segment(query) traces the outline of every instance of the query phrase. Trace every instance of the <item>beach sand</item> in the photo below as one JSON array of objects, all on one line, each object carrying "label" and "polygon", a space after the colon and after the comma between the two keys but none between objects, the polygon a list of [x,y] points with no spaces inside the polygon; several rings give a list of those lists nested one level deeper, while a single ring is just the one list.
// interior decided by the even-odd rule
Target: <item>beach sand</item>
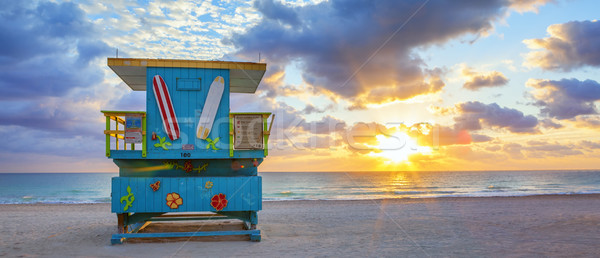
[{"label": "beach sand", "polygon": [[238,241],[201,242],[187,241],[161,243],[127,243],[120,245],[110,245],[110,237],[116,230],[116,216],[111,213],[109,204],[71,204],[0,205],[0,256],[45,256],[58,257],[71,256],[192,257],[207,256],[211,257],[250,256],[272,257],[289,256],[408,256],[412,257],[449,256],[575,256],[600,257],[600,195],[564,195],[554,196],[414,199],[347,201],[297,201],[263,202],[263,210],[259,212],[259,227],[262,231],[262,242]]}]

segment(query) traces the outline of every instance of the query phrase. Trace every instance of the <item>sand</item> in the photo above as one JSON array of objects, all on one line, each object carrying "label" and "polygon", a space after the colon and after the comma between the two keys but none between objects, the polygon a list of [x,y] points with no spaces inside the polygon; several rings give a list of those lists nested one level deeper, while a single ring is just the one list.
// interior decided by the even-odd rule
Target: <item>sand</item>
[{"label": "sand", "polygon": [[262,242],[236,241],[200,242],[196,241],[186,241],[163,243],[126,243],[122,245],[110,245],[110,237],[116,230],[116,216],[111,213],[108,204],[67,204],[0,205],[0,256],[44,256],[54,257],[77,256],[190,257],[207,256],[211,257],[252,256],[270,257],[293,256],[372,256],[383,257],[492,256],[498,257],[513,256],[575,256],[600,257],[600,195],[566,195],[560,196],[412,199],[390,200],[342,201],[305,201],[263,202],[264,211],[259,212],[259,227],[262,231]]}]

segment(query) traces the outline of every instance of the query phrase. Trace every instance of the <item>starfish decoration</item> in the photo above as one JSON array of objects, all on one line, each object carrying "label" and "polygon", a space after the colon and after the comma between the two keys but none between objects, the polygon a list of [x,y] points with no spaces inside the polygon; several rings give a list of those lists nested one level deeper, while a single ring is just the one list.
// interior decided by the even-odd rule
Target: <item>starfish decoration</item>
[{"label": "starfish decoration", "polygon": [[220,149],[216,147],[215,144],[219,141],[220,137],[218,137],[213,140],[209,139],[211,138],[206,138],[206,140],[208,143],[206,147],[206,149],[212,148],[214,150],[218,150]]},{"label": "starfish decoration", "polygon": [[154,144],[154,147],[161,147],[165,150],[167,150],[169,149],[165,146],[169,146],[173,145],[169,142],[166,142],[166,137],[162,137],[158,136],[158,138],[160,142],[161,143],[158,143]]}]

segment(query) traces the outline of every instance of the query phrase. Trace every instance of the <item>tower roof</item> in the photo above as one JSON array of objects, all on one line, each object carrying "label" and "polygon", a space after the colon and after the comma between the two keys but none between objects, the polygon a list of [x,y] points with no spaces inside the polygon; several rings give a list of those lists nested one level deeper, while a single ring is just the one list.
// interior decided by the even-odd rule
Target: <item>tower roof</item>
[{"label": "tower roof", "polygon": [[254,93],[256,90],[266,70],[266,63],[239,62],[225,61],[182,60],[176,59],[151,59],[129,58],[108,58],[107,61],[109,67],[134,91],[146,91],[146,67],[165,67],[188,68],[199,68],[226,69],[230,69],[230,92],[241,93]]}]

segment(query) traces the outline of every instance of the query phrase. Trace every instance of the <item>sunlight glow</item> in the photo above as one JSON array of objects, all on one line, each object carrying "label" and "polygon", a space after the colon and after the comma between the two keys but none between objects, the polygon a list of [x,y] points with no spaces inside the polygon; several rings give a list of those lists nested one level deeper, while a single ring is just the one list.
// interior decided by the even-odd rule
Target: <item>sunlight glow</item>
[{"label": "sunlight glow", "polygon": [[390,162],[399,163],[408,162],[409,156],[415,154],[430,154],[432,150],[431,147],[425,146],[419,146],[416,140],[403,132],[397,132],[389,136],[381,135],[377,135],[376,138],[379,143],[377,146],[372,146],[376,150],[368,154],[372,156],[382,157],[386,159]]}]

